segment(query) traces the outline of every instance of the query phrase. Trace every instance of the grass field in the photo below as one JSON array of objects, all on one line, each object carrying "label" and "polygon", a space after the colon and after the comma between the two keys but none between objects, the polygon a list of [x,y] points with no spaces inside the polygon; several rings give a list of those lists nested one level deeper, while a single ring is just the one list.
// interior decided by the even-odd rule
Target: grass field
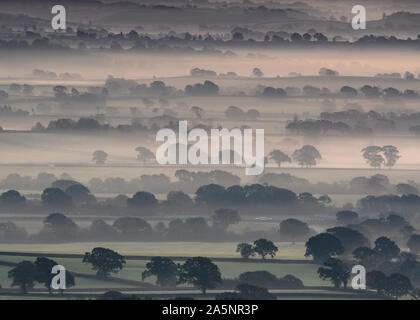
[{"label": "grass field", "polygon": [[[265,270],[279,277],[290,274],[302,280],[305,287],[301,290],[269,290],[280,299],[358,299],[357,293],[349,291],[342,291],[331,290],[333,284],[321,280],[317,273],[318,265],[310,263],[287,262],[279,263],[277,259],[288,260],[304,259],[304,245],[300,243],[293,245],[289,243],[275,243],[280,249],[275,261],[269,260],[263,263],[259,258],[253,258],[250,262],[241,260],[235,252],[236,243],[113,243],[99,242],[97,243],[46,244],[5,245],[1,247],[2,251],[27,253],[74,254],[82,254],[97,246],[109,247],[124,255],[151,256],[156,255],[173,257],[175,263],[184,263],[181,257],[198,256],[214,257],[214,262],[219,268],[224,279],[236,279],[242,272]],[[163,299],[179,296],[192,296],[198,299],[204,298],[198,289],[193,288],[189,285],[179,285],[176,290],[155,287],[155,278],[151,277],[142,282],[141,275],[145,269],[149,259],[127,259],[123,269],[109,278],[101,279],[96,277],[90,265],[82,263],[82,257],[51,257],[55,261],[76,274],[76,286],[66,291],[64,297],[58,294],[48,295],[42,286],[36,285],[30,294],[25,296],[20,295],[16,288],[11,291],[11,281],[8,277],[8,271],[13,267],[3,263],[17,263],[24,260],[34,261],[37,257],[2,254],[0,258],[0,283],[3,288],[0,292],[0,300],[17,299],[79,299],[94,298],[106,291],[116,290],[129,294],[135,294]],[[208,299],[227,289],[217,288],[209,291]],[[217,259],[228,259],[222,261]]]},{"label": "grass field", "polygon": [[[135,243],[131,242],[121,243],[98,242],[94,243],[48,244],[13,244],[2,246],[2,251],[17,252],[62,253],[82,254],[99,246],[111,248],[124,255],[165,256],[205,256],[219,258],[240,258],[235,251],[237,243],[192,243],[186,242],[170,243],[166,242],[160,243]],[[288,274],[292,274],[301,279],[308,286],[319,286],[325,284],[318,277],[316,271],[318,266],[311,264],[286,264],[260,263],[258,258],[254,258],[252,262],[216,262],[220,269],[223,278],[235,279],[242,273],[247,271],[266,270],[280,277]],[[145,269],[147,260],[127,260],[123,270],[113,276],[123,279],[141,281],[141,274]],[[303,242],[293,245],[289,243],[275,243],[280,248],[276,259],[288,259],[292,260],[307,259],[303,256],[304,250]],[[64,265],[66,269],[77,273],[94,274],[89,265],[82,263],[80,258],[60,258],[52,258],[58,263]],[[77,288],[119,288],[121,284],[106,281],[81,278],[76,278]],[[0,261],[16,263],[25,260],[34,261],[36,257],[0,255]],[[11,280],[7,278],[7,271],[12,268],[8,266],[0,266],[0,284],[5,288],[10,287]],[[145,280],[150,283],[154,283],[155,279],[152,277]]]},{"label": "grass field", "polygon": [[[88,251],[90,251],[95,247],[104,247],[112,249],[124,255],[164,256],[204,256],[226,258],[238,258],[240,257],[236,250],[237,242],[78,242],[80,243],[40,244],[3,244],[0,251],[21,252],[70,253],[83,254]],[[304,254],[305,250],[304,243],[297,243],[293,245],[287,242],[279,242],[275,244],[279,249],[276,256],[277,259],[292,259],[294,260],[305,259]]]}]

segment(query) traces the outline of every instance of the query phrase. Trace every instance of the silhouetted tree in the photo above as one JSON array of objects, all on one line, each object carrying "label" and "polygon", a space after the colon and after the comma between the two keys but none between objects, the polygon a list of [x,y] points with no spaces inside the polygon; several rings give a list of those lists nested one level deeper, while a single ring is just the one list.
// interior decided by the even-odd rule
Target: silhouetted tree
[{"label": "silhouetted tree", "polygon": [[169,258],[163,257],[152,257],[151,261],[146,264],[146,270],[142,272],[142,281],[148,277],[153,276],[157,277],[156,283],[160,286],[164,287],[167,286],[175,286],[177,282],[178,267],[176,263]]},{"label": "silhouetted tree", "polygon": [[92,253],[86,252],[83,259],[83,263],[88,263],[92,265],[92,270],[96,271],[98,276],[106,277],[111,273],[116,273],[120,271],[123,267],[125,263],[124,257],[114,251],[110,249],[99,247],[97,247],[92,250]]},{"label": "silhouetted tree", "polygon": [[378,153],[382,152],[382,148],[378,146],[369,146],[363,149],[362,148],[363,156],[367,162],[370,166],[376,168],[380,168],[383,163],[384,165],[385,160],[381,154]]},{"label": "silhouetted tree", "polygon": [[366,273],[366,286],[371,288],[377,290],[378,294],[381,294],[386,287],[387,283],[387,277],[383,272],[375,270],[371,271]]},{"label": "silhouetted tree", "polygon": [[122,217],[114,221],[113,227],[120,232],[123,236],[130,237],[134,237],[138,235],[144,234],[149,235],[152,229],[152,228],[150,224],[144,220],[140,218],[134,217]]},{"label": "silhouetted tree", "polygon": [[246,113],[241,109],[235,106],[230,106],[226,109],[225,114],[226,118],[234,120],[238,120],[245,119],[246,117]]},{"label": "silhouetted tree", "polygon": [[334,258],[330,258],[323,263],[325,267],[321,267],[317,270],[319,275],[322,280],[329,280],[333,283],[335,288],[339,288],[342,284],[346,289],[348,280],[350,276],[350,270],[348,266],[340,260]]},{"label": "silhouetted tree", "polygon": [[296,239],[300,238],[305,237],[309,234],[310,230],[307,224],[297,219],[290,218],[290,219],[283,220],[280,224],[280,231],[279,229],[281,235],[285,236],[293,242],[293,244],[295,243]]},{"label": "silhouetted tree", "polygon": [[41,199],[44,205],[51,208],[56,209],[67,209],[72,207],[73,206],[73,202],[72,197],[65,193],[65,192],[58,188],[46,188],[43,192],[41,196]]},{"label": "silhouetted tree", "polygon": [[314,147],[310,145],[306,145],[299,149],[295,150],[292,156],[295,162],[296,161],[300,166],[305,167],[303,166],[310,167],[316,165],[316,160],[321,159],[321,155],[318,150]]},{"label": "silhouetted tree", "polygon": [[278,167],[281,167],[281,163],[284,162],[291,162],[291,160],[289,156],[281,151],[276,149],[276,150],[271,151],[269,155],[269,158],[277,163]]},{"label": "silhouetted tree", "polygon": [[272,241],[265,239],[262,238],[254,241],[254,246],[253,250],[259,255],[260,255],[262,259],[266,259],[265,258],[266,255],[270,255],[272,259],[275,256],[278,249],[274,244]]},{"label": "silhouetted tree", "polygon": [[394,166],[398,160],[400,158],[398,149],[394,146],[390,145],[387,145],[382,147],[382,150],[384,154],[385,160],[384,166],[385,164],[385,166],[390,168]]},{"label": "silhouetted tree", "polygon": [[255,255],[255,252],[252,245],[248,243],[239,243],[237,246],[236,252],[239,252],[242,258],[247,259]]},{"label": "silhouetted tree", "polygon": [[358,231],[345,227],[336,227],[327,229],[327,232],[339,239],[344,248],[343,254],[351,254],[356,248],[363,247],[367,247],[370,245],[368,239],[362,234]]},{"label": "silhouetted tree", "polygon": [[409,278],[401,274],[395,273],[387,277],[386,284],[384,291],[385,294],[394,298],[398,298],[408,294],[413,288]]},{"label": "silhouetted tree", "polygon": [[390,260],[398,257],[399,253],[400,253],[400,249],[396,244],[395,242],[386,237],[381,237],[377,239],[376,238],[374,250],[379,254],[383,256],[385,259]]},{"label": "silhouetted tree", "polygon": [[155,156],[153,152],[146,148],[141,146],[134,149],[138,152],[137,159],[137,160],[142,162],[144,163],[155,158]]},{"label": "silhouetted tree", "polygon": [[74,203],[78,205],[84,205],[97,203],[95,197],[90,191],[88,188],[80,184],[75,184],[70,186],[66,189],[65,193],[71,197]]},{"label": "silhouetted tree", "polygon": [[401,184],[397,184],[395,188],[396,193],[404,195],[408,195],[412,194],[417,195],[419,194],[419,192],[417,188],[409,184],[403,183],[399,183]]},{"label": "silhouetted tree", "polygon": [[0,195],[0,204],[5,206],[8,207],[16,207],[24,205],[26,201],[26,198],[19,193],[18,191],[14,190],[10,190],[5,192]]},{"label": "silhouetted tree", "polygon": [[20,286],[22,293],[27,294],[28,290],[33,288],[36,274],[36,270],[35,266],[32,262],[28,261],[22,261],[16,265],[13,269],[8,272],[8,278],[13,279],[11,286]]},{"label": "silhouetted tree", "polygon": [[92,161],[93,161],[97,164],[105,164],[106,160],[107,160],[108,154],[105,152],[101,150],[97,150],[93,152],[92,157]]},{"label": "silhouetted tree", "polygon": [[[42,284],[46,287],[50,294],[52,293],[52,287],[51,289],[52,280],[55,275],[51,273],[54,266],[59,264],[53,260],[43,257],[38,257],[34,263],[36,270],[35,280]],[[66,289],[75,286],[75,281],[74,276],[70,272],[66,270],[65,273],[66,285],[65,283]]]},{"label": "silhouetted tree", "polygon": [[339,239],[336,237],[328,233],[321,233],[317,235],[310,238],[306,243],[306,249],[305,256],[312,256],[314,260],[319,263],[325,262],[328,258],[342,254],[344,252],[344,248]]},{"label": "silhouetted tree", "polygon": [[252,72],[253,76],[258,77],[263,77],[264,74],[263,73],[259,68],[254,68]]},{"label": "silhouetted tree", "polygon": [[44,230],[49,233],[53,235],[58,239],[68,240],[75,239],[77,235],[78,230],[78,226],[74,222],[73,220],[60,213],[52,213],[45,218],[44,223]]},{"label": "silhouetted tree", "polygon": [[209,258],[201,257],[194,257],[186,260],[184,264],[180,266],[179,283],[189,283],[194,285],[200,288],[203,294],[206,294],[207,289],[212,289],[222,282],[221,275],[218,266],[213,263]]},{"label": "silhouetted tree", "polygon": [[146,211],[145,213],[154,213],[154,211],[158,202],[154,195],[154,194],[148,192],[142,191],[143,192],[138,192],[134,194],[132,198],[127,198],[127,203],[128,207],[136,211],[139,209],[142,209]]},{"label": "silhouetted tree", "polygon": [[340,90],[341,95],[342,95],[346,98],[353,98],[357,96],[357,90],[351,87],[347,86],[343,86]]},{"label": "silhouetted tree", "polygon": [[199,119],[202,119],[203,115],[204,117],[205,111],[205,110],[198,106],[195,106],[191,107],[191,112],[195,114],[194,115]]}]

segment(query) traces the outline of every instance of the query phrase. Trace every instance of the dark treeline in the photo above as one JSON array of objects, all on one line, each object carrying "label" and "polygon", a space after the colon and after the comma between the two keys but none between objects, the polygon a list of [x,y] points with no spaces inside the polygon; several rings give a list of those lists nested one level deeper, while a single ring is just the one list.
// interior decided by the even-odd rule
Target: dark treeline
[{"label": "dark treeline", "polygon": [[[138,178],[126,179],[120,177],[100,178],[92,178],[85,184],[92,193],[105,193],[128,194],[147,189],[149,192],[159,194],[168,193],[174,190],[182,190],[188,194],[192,194],[200,187],[204,185],[215,184],[227,187],[241,184],[241,179],[238,175],[222,170],[213,170],[208,172],[200,171],[195,172],[183,169],[175,171],[176,180],[172,181],[168,175],[162,174],[143,175]],[[313,194],[353,194],[357,195],[364,194],[376,195],[393,194],[404,195],[413,194],[418,195],[420,188],[420,184],[412,180],[402,183],[392,184],[385,174],[376,174],[370,177],[360,176],[347,181],[339,181],[331,183],[324,182],[312,183],[307,179],[294,176],[287,173],[265,173],[255,181],[263,185],[270,185],[291,190],[296,193],[309,192]],[[41,191],[51,186],[60,186],[60,180],[76,182],[70,175],[64,174],[59,177],[53,174],[44,172],[33,178],[29,176],[22,176],[16,173],[10,174],[4,179],[0,181],[0,189],[8,189]]]},{"label": "dark treeline", "polygon": [[373,110],[366,112],[360,111],[353,109],[336,112],[322,112],[319,119],[313,119],[301,120],[295,119],[287,124],[286,129],[293,134],[312,135],[316,135],[332,133],[346,135],[369,135],[374,133],[378,133],[382,134],[386,133],[390,134],[395,133],[407,133],[416,135],[420,135],[420,113],[416,112],[385,112],[381,113]]},{"label": "dark treeline", "polygon": [[[315,261],[332,269],[328,270],[322,267],[317,271],[323,280],[329,280],[338,288],[342,283],[346,288],[347,282],[342,280],[348,278],[350,271],[349,264],[337,259],[338,256],[344,260],[363,265],[367,271],[367,285],[381,293],[385,293],[387,286],[397,282],[400,289],[405,292],[398,295],[395,291],[390,295],[398,297],[408,293],[412,289],[420,284],[420,264],[418,257],[420,246],[420,237],[412,226],[401,216],[391,213],[380,218],[360,220],[357,213],[350,211],[341,211],[336,214],[339,226],[328,229],[324,232],[309,238],[306,244],[306,251],[305,256],[312,256]],[[409,251],[404,251],[400,248],[409,248]],[[341,280],[339,274],[345,277]]]},{"label": "dark treeline", "polygon": [[376,174],[370,177],[361,176],[353,178],[349,181],[343,181],[331,183],[324,182],[312,183],[308,179],[296,177],[287,173],[267,173],[258,178],[258,182],[262,184],[267,184],[292,190],[296,192],[309,192],[317,194],[323,193],[328,194],[369,194],[374,195],[393,194],[397,194],[401,195],[406,194],[418,194],[420,186],[416,181],[410,181],[403,183],[399,183],[395,185],[391,183],[386,175],[380,174]]},{"label": "dark treeline", "polygon": [[[106,179],[96,178],[90,179],[87,185],[90,190],[95,193],[134,193],[139,190],[146,189],[153,193],[168,193],[173,190],[184,190],[187,194],[194,193],[201,185],[212,184],[218,184],[226,187],[241,184],[241,178],[238,176],[229,172],[220,170],[214,170],[207,172],[196,171],[197,172],[180,169],[175,172],[175,177],[178,181],[171,181],[170,177],[164,174],[142,175],[141,177],[128,180],[118,177],[104,178]],[[0,189],[35,190],[43,190],[48,187],[53,186],[60,186],[60,180],[73,180],[73,178],[67,174],[62,174],[60,178],[53,174],[44,172],[39,174],[35,179],[29,176],[22,176],[16,173],[8,175],[5,179],[0,181]]]},{"label": "dark treeline", "polygon": [[148,34],[140,34],[135,30],[125,33],[115,33],[104,30],[100,32],[93,30],[87,32],[81,29],[73,30],[70,26],[66,31],[67,35],[58,37],[45,32],[39,33],[32,31],[23,32],[18,39],[0,40],[0,50],[56,50],[65,51],[70,50],[83,52],[89,49],[116,52],[176,52],[189,54],[194,53],[203,53],[217,55],[235,55],[229,51],[223,52],[215,48],[268,47],[274,47],[303,48],[307,47],[326,48],[346,48],[350,47],[359,48],[379,48],[396,46],[410,48],[418,48],[420,44],[420,36],[416,39],[411,38],[401,39],[394,36],[372,35],[365,35],[353,41],[346,40],[338,36],[329,37],[322,33],[312,29],[302,34],[297,32],[289,33],[270,31],[266,32],[263,39],[245,38],[242,32],[234,32],[227,38],[221,35],[201,34],[192,34],[188,32],[180,34],[168,34],[161,36],[153,37]]},{"label": "dark treeline", "polygon": [[158,214],[167,214],[180,215],[189,213],[202,214],[207,214],[216,208],[224,207],[240,209],[243,214],[252,215],[265,213],[274,215],[291,214],[302,215],[310,213],[324,213],[330,210],[328,205],[332,200],[327,196],[315,197],[309,193],[303,193],[297,194],[287,189],[257,184],[241,186],[237,185],[226,187],[214,183],[201,186],[196,190],[194,199],[182,191],[172,191],[167,194],[166,200],[158,201],[153,193],[144,191],[138,191],[131,197],[124,195],[102,199],[97,199],[88,188],[75,181],[60,180],[53,183],[51,187],[44,189],[40,199],[27,199],[15,190],[9,190],[0,195],[0,207],[2,211],[7,212],[11,210],[22,213],[41,213],[47,211],[59,210],[70,213],[112,215],[123,215],[127,214],[141,216],[152,216]]},{"label": "dark treeline", "polygon": [[[309,236],[317,234],[307,224],[296,219],[287,219],[282,222],[279,227],[267,231],[257,230],[248,230],[244,233],[231,231],[230,227],[241,222],[241,217],[236,210],[224,208],[214,210],[212,215],[206,218],[202,217],[174,218],[166,223],[160,222],[153,224],[140,217],[126,216],[109,221],[102,219],[93,220],[88,226],[81,227],[72,219],[61,213],[53,213],[44,218],[42,229],[37,233],[29,234],[26,229],[13,222],[0,222],[0,243],[39,243],[52,242],[56,243],[65,242],[100,241],[190,241],[218,242],[223,241],[250,241],[256,238],[270,238],[277,241],[305,241]],[[242,257],[250,258],[251,254],[246,256],[241,252]],[[285,228],[286,224],[290,229]]]},{"label": "dark treeline", "polygon": [[[360,88],[356,88],[349,86],[342,86],[339,91],[334,92],[327,88],[323,87],[321,88],[310,85],[306,85],[302,89],[297,87],[276,88],[270,87],[260,87],[259,90],[262,97],[269,98],[302,97],[308,98],[341,99],[347,100],[354,99],[382,99],[385,101],[412,100],[420,99],[419,91],[408,89],[401,91],[392,87],[388,87],[384,89],[376,86],[365,85]],[[322,77],[338,77],[338,72],[328,69],[326,74],[323,67],[318,74]],[[415,75],[407,71],[403,77],[398,72],[396,79],[415,80]],[[376,75],[375,78],[386,78],[386,76],[380,75]],[[372,116],[376,116],[374,113]]]}]

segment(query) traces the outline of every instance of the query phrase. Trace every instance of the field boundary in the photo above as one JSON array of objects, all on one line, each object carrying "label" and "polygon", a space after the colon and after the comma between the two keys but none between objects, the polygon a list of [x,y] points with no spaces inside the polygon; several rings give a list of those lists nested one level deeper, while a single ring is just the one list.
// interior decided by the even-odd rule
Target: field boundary
[{"label": "field boundary", "polygon": [[[282,259],[252,259],[234,258],[212,257],[207,257],[215,262],[226,262],[267,263],[290,264],[318,264],[311,260],[304,260]],[[84,255],[82,254],[60,253],[53,253],[31,252],[14,252],[0,251],[0,256],[13,256],[36,257],[65,258],[83,259]],[[154,257],[156,257],[159,255],[153,256],[131,255],[123,255],[126,260],[149,260]],[[165,256],[166,257],[178,261],[184,261],[195,256]]]}]

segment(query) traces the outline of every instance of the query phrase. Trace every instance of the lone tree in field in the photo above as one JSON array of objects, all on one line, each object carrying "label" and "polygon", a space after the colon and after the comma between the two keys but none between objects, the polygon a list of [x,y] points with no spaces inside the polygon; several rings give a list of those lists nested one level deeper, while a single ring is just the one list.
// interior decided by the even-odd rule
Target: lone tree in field
[{"label": "lone tree in field", "polygon": [[231,209],[226,208],[222,208],[216,210],[214,215],[212,216],[213,224],[215,227],[220,229],[225,230],[232,224],[235,224],[241,221],[238,211]]},{"label": "lone tree in field", "polygon": [[299,149],[295,150],[292,156],[293,160],[303,167],[308,167],[315,166],[316,164],[316,160],[322,159],[321,155],[318,150],[314,147],[310,145],[306,145]]},{"label": "lone tree in field", "polygon": [[272,160],[277,164],[279,168],[281,167],[281,163],[286,162],[291,162],[291,160],[289,156],[281,151],[276,149],[276,150],[271,151],[269,155],[269,158]]},{"label": "lone tree in field", "polygon": [[153,257],[150,262],[146,264],[146,270],[142,274],[142,278],[143,282],[147,277],[156,276],[157,278],[156,282],[158,285],[163,287],[168,286],[168,287],[175,286],[177,282],[178,266],[174,261],[169,258],[163,257]]},{"label": "lone tree in field", "polygon": [[212,289],[222,282],[221,275],[219,268],[209,258],[201,257],[196,257],[186,260],[182,266],[180,266],[179,283],[189,283],[199,287],[205,296],[207,289]]},{"label": "lone tree in field", "polygon": [[36,271],[35,265],[29,261],[22,261],[16,265],[13,269],[8,272],[8,278],[13,279],[11,286],[20,286],[22,293],[26,294],[29,289],[33,288],[35,279]]},{"label": "lone tree in field", "polygon": [[205,111],[205,110],[198,106],[192,106],[194,107],[190,107],[192,108],[190,109],[193,114],[198,118],[196,119],[202,119],[203,115],[204,117]]},{"label": "lone tree in field", "polygon": [[339,239],[336,237],[328,233],[321,233],[317,235],[310,238],[306,243],[306,249],[305,256],[312,256],[314,261],[319,263],[323,263],[332,256],[336,256],[344,253],[344,248]]},{"label": "lone tree in field", "polygon": [[257,77],[259,78],[263,76],[264,74],[260,69],[256,67],[257,68],[254,68],[252,72],[253,76]]},{"label": "lone tree in field", "polygon": [[384,157],[379,153],[382,152],[382,148],[378,146],[369,146],[363,149],[362,150],[363,156],[371,167],[378,168],[379,168],[383,165],[385,161]]},{"label": "lone tree in field", "polygon": [[400,157],[399,152],[399,151],[396,147],[391,145],[386,145],[388,146],[383,146],[382,148],[385,159],[385,161],[384,165],[389,168],[393,167],[396,163]]},{"label": "lone tree in field", "polygon": [[292,219],[287,219],[282,221],[280,224],[280,231],[279,229],[280,234],[286,237],[292,241],[294,245],[296,240],[296,239],[304,237],[308,235],[310,231],[310,230],[307,224],[297,219],[296,219],[290,218]]},{"label": "lone tree in field", "polygon": [[107,160],[108,154],[105,152],[101,150],[97,150],[93,152],[92,157],[92,161],[93,161],[97,164],[105,164],[106,160]]},{"label": "lone tree in field", "polygon": [[333,283],[335,288],[339,288],[342,284],[347,289],[347,285],[350,275],[350,270],[348,266],[340,260],[334,258],[330,258],[324,262],[323,267],[318,268],[318,274],[322,280],[328,280]]},{"label": "lone tree in field", "polygon": [[242,258],[247,259],[254,256],[255,254],[255,252],[252,245],[248,243],[239,243],[237,246],[236,252],[239,252]]},{"label": "lone tree in field", "polygon": [[379,146],[369,146],[363,149],[362,150],[363,156],[371,167],[379,168],[383,165],[389,168],[393,167],[396,163],[400,157],[399,151],[396,147],[391,145],[381,147]]},{"label": "lone tree in field", "polygon": [[253,250],[264,259],[266,255],[270,255],[272,259],[275,256],[278,249],[274,244],[272,241],[262,238],[255,241],[254,242],[254,246]]},{"label": "lone tree in field", "polygon": [[98,247],[93,249],[91,253],[86,252],[83,259],[83,263],[90,263],[92,266],[92,270],[97,271],[98,276],[106,277],[112,273],[116,273],[123,268],[125,261],[124,257],[112,250],[106,248]]},{"label": "lone tree in field", "polygon": [[155,158],[155,156],[153,152],[148,149],[144,147],[140,146],[135,149],[136,152],[138,152],[137,159],[137,160],[144,163]]}]

